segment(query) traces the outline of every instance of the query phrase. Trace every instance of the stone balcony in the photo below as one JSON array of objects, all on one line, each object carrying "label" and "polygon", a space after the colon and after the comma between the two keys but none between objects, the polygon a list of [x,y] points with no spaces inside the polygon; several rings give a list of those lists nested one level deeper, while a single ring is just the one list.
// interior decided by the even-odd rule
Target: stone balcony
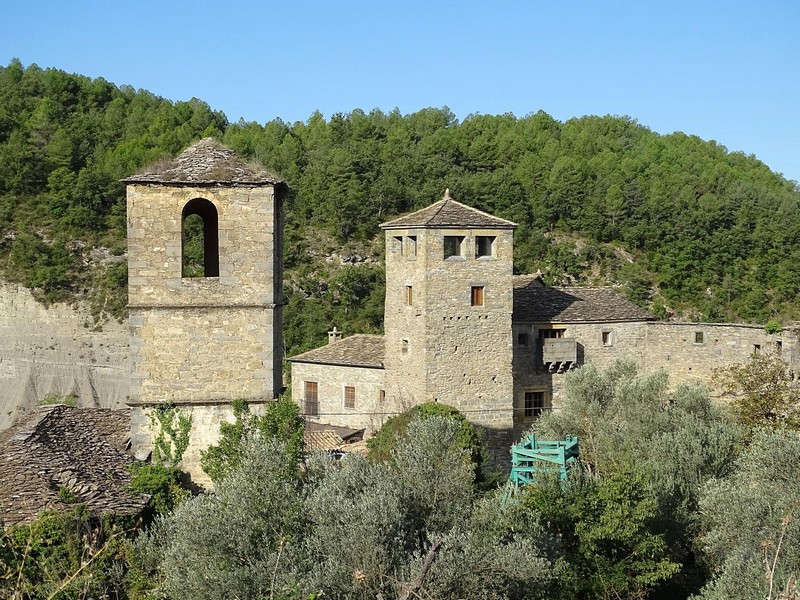
[{"label": "stone balcony", "polygon": [[572,369],[582,363],[583,355],[583,347],[576,339],[568,338],[552,338],[541,340],[542,344],[542,361],[546,370],[551,373],[562,373]]}]

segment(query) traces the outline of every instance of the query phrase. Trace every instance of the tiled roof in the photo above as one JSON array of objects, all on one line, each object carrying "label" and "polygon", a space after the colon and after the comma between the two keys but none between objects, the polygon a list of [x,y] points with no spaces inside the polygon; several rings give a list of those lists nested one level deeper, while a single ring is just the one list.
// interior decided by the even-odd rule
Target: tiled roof
[{"label": "tiled roof", "polygon": [[380,225],[381,228],[386,229],[414,227],[446,227],[461,228],[465,227],[484,228],[493,228],[512,229],[517,227],[516,223],[497,217],[460,203],[452,199],[449,194],[447,189],[443,199],[427,207],[415,212],[386,222]]},{"label": "tiled roof", "polygon": [[326,452],[350,452],[356,449],[360,450],[363,446],[362,442],[365,429],[355,429],[313,422],[309,420],[306,424],[304,435],[305,448],[307,452],[321,451]]},{"label": "tiled roof", "polygon": [[513,318],[514,322],[530,322],[537,323],[552,322],[565,323],[633,321],[656,320],[654,316],[634,304],[610,288],[572,287],[555,288],[543,285],[539,277],[532,275],[514,276],[514,297]]},{"label": "tiled roof", "polygon": [[43,510],[64,510],[70,507],[58,493],[62,489],[68,491],[94,515],[109,514],[135,514],[141,511],[148,501],[148,496],[131,493],[128,488],[131,478],[127,467],[134,461],[125,451],[128,442],[129,418],[127,411],[92,408],[79,408],[58,405],[41,408],[13,427],[0,433],[0,520],[6,525],[30,521]]},{"label": "tiled roof", "polygon": [[383,368],[385,352],[384,337],[378,335],[356,334],[295,356],[288,359],[289,361],[358,367]]},{"label": "tiled roof", "polygon": [[140,172],[121,181],[128,183],[155,183],[193,185],[236,184],[257,185],[276,185],[283,182],[271,176],[262,168],[243,161],[230,149],[211,138],[204,138],[183,151],[179,156],[172,160],[162,160],[150,165]]}]

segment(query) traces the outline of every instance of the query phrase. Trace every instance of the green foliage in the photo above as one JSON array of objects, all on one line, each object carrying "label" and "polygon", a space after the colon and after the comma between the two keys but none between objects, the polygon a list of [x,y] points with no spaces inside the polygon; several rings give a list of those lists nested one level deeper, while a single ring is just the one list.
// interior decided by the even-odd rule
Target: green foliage
[{"label": "green foliage", "polygon": [[156,430],[153,440],[153,451],[152,460],[154,464],[169,467],[175,467],[181,460],[189,444],[192,421],[191,415],[186,415],[177,407],[173,404],[165,402],[154,407],[150,413],[151,424]]},{"label": "green foliage", "polygon": [[[566,400],[562,409],[542,416],[533,428],[540,439],[563,439],[566,434],[579,435],[582,462],[592,485],[584,484],[584,491],[594,499],[591,510],[581,508],[564,527],[550,526],[551,533],[573,530],[578,542],[580,536],[601,526],[616,523],[622,532],[626,523],[637,526],[626,534],[629,549],[635,548],[640,536],[645,548],[652,552],[643,563],[635,562],[642,571],[638,572],[625,562],[617,564],[626,554],[613,545],[585,546],[600,553],[592,563],[585,563],[576,549],[570,557],[578,569],[593,565],[599,570],[578,575],[578,585],[613,572],[618,575],[610,589],[645,590],[656,586],[673,594],[686,595],[702,583],[703,574],[696,569],[693,549],[697,528],[697,514],[700,491],[707,481],[730,473],[741,443],[741,433],[738,427],[724,419],[712,405],[706,389],[681,385],[671,392],[664,372],[637,377],[634,364],[622,362],[601,373],[592,366],[586,366],[568,376],[565,383]],[[556,497],[553,501],[569,503],[579,501],[565,492],[567,499]],[[602,493],[616,500],[606,501],[596,495]],[[671,565],[682,565],[681,571],[673,570]],[[619,510],[634,511],[625,516]]]},{"label": "green foliage", "polygon": [[776,428],[788,427],[794,429],[800,428],[800,395],[792,381],[787,364],[778,352],[753,354],[749,362],[718,369],[715,373],[715,380],[726,396],[730,398],[732,411],[737,421],[750,430],[761,427]]},{"label": "green foliage", "polygon": [[765,325],[765,332],[768,334],[780,334],[783,329],[780,323],[774,320],[769,320]]},{"label": "green foliage", "polygon": [[218,482],[214,495],[202,495],[183,502],[170,514],[157,519],[150,534],[139,539],[137,545],[141,566],[169,597],[202,600],[224,598],[282,598],[290,589],[284,570],[291,572],[287,543],[298,541],[305,522],[299,484],[299,464],[277,441],[250,441],[243,443],[239,462]]},{"label": "green foliage", "polygon": [[68,406],[76,406],[78,397],[73,393],[64,394],[64,395],[53,392],[54,393],[48,393],[39,400],[39,405],[43,406],[61,404]]},{"label": "green foliage", "polygon": [[408,435],[408,426],[416,418],[424,419],[435,416],[451,418],[459,422],[458,441],[459,447],[468,452],[476,473],[476,478],[479,483],[484,482],[488,475],[485,471],[485,465],[488,455],[488,451],[483,432],[470,423],[456,408],[443,404],[431,402],[418,405],[400,414],[388,418],[384,424],[377,433],[366,442],[369,450],[369,459],[374,462],[380,462],[391,460],[396,446],[402,440],[406,439]]},{"label": "green foliage", "polygon": [[62,513],[45,513],[29,524],[0,529],[0,597],[36,600],[77,600],[90,597],[126,598],[125,572],[126,530],[119,524],[109,520],[98,521],[89,517],[83,505],[77,505],[69,511]]},{"label": "green foliage", "polygon": [[232,406],[235,420],[233,423],[223,422],[220,426],[220,438],[217,444],[211,446],[201,453],[201,466],[206,473],[215,483],[221,481],[230,470],[236,467],[241,459],[244,445],[250,440],[265,442],[272,440],[278,440],[285,444],[285,451],[293,462],[299,461],[304,451],[304,437],[305,423],[299,412],[299,407],[285,394],[275,401],[264,403],[264,414],[260,416],[251,413],[248,403],[243,400],[234,401]]},{"label": "green foliage", "polygon": [[780,592],[788,588],[796,594],[796,579],[800,574],[800,468],[800,439],[796,433],[778,430],[763,430],[757,432],[751,444],[740,457],[735,472],[725,479],[711,481],[706,485],[701,501],[701,511],[705,533],[701,539],[702,546],[713,573],[713,579],[698,597],[710,600],[764,598],[778,598]]},{"label": "green foliage", "polygon": [[315,594],[329,598],[411,597],[511,599],[546,598],[553,576],[540,544],[541,529],[531,528],[523,534],[514,530],[496,496],[478,501],[473,488],[474,470],[459,442],[460,422],[452,418],[434,416],[409,422],[409,438],[397,441],[391,460],[374,464],[355,454],[340,462],[318,454],[303,471],[283,443],[248,440],[242,446],[240,461],[219,481],[215,495],[193,498],[180,505],[173,514],[157,521],[152,531],[136,543],[143,566],[169,597],[212,598],[228,597],[255,598],[309,597]]},{"label": "green foliage", "polygon": [[73,504],[78,502],[78,498],[76,494],[68,488],[64,487],[60,487],[58,490],[58,496],[61,501],[67,504]]},{"label": "green foliage", "polygon": [[516,511],[530,511],[538,514],[551,534],[559,536],[563,557],[570,566],[562,580],[557,594],[563,598],[631,598],[644,597],[678,572],[681,566],[672,560],[664,533],[653,531],[658,514],[658,508],[643,476],[630,470],[619,469],[603,477],[589,477],[573,476],[565,486],[553,478],[523,490]]},{"label": "green foliage", "polygon": [[130,490],[134,492],[146,494],[151,496],[150,504],[156,513],[164,513],[172,511],[179,504],[190,496],[190,492],[184,487],[182,480],[183,476],[181,471],[174,467],[167,467],[160,464],[138,464],[130,466],[131,476]]}]

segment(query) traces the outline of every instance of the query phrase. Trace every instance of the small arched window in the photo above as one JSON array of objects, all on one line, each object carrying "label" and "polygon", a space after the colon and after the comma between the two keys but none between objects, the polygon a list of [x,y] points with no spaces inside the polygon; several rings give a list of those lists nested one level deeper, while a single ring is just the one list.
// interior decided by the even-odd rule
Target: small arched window
[{"label": "small arched window", "polygon": [[182,277],[219,277],[219,249],[218,216],[217,210],[213,203],[203,198],[196,198],[189,201],[182,210]]}]

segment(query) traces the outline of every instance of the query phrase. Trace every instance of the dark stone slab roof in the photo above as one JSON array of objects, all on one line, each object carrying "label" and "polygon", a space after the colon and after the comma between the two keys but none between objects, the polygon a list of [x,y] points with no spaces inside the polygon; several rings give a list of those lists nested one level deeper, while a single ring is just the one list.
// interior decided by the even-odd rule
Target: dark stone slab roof
[{"label": "dark stone slab roof", "polygon": [[447,189],[443,199],[427,207],[413,213],[382,223],[379,227],[386,229],[417,227],[468,228],[470,227],[479,228],[512,229],[517,227],[516,223],[497,217],[460,203],[452,199]]},{"label": "dark stone slab roof", "polygon": [[149,497],[131,492],[127,489],[131,479],[127,467],[134,461],[126,452],[129,435],[129,416],[127,411],[93,408],[78,408],[61,405],[42,407],[20,422],[0,434],[0,520],[5,525],[28,522],[44,510],[66,510],[71,506],[58,496],[62,488],[67,490],[94,515],[117,514],[138,514],[145,506]]},{"label": "dark stone slab roof", "polygon": [[379,335],[356,334],[287,359],[292,362],[315,363],[356,367],[383,368],[384,364],[385,348],[384,337]]},{"label": "dark stone slab roof", "polygon": [[283,182],[271,176],[262,168],[246,162],[241,159],[229,148],[221,144],[212,138],[204,138],[186,149],[175,159],[158,161],[150,165],[140,172],[121,181],[128,183],[154,183],[178,185],[211,185],[230,184],[257,185],[277,185]]},{"label": "dark stone slab roof", "polygon": [[610,288],[574,287],[564,287],[560,288],[545,286],[538,275],[514,276],[514,296],[513,321],[518,322],[543,323],[549,322],[568,323],[615,322],[628,321],[642,321],[657,320],[654,316],[634,304]]}]

